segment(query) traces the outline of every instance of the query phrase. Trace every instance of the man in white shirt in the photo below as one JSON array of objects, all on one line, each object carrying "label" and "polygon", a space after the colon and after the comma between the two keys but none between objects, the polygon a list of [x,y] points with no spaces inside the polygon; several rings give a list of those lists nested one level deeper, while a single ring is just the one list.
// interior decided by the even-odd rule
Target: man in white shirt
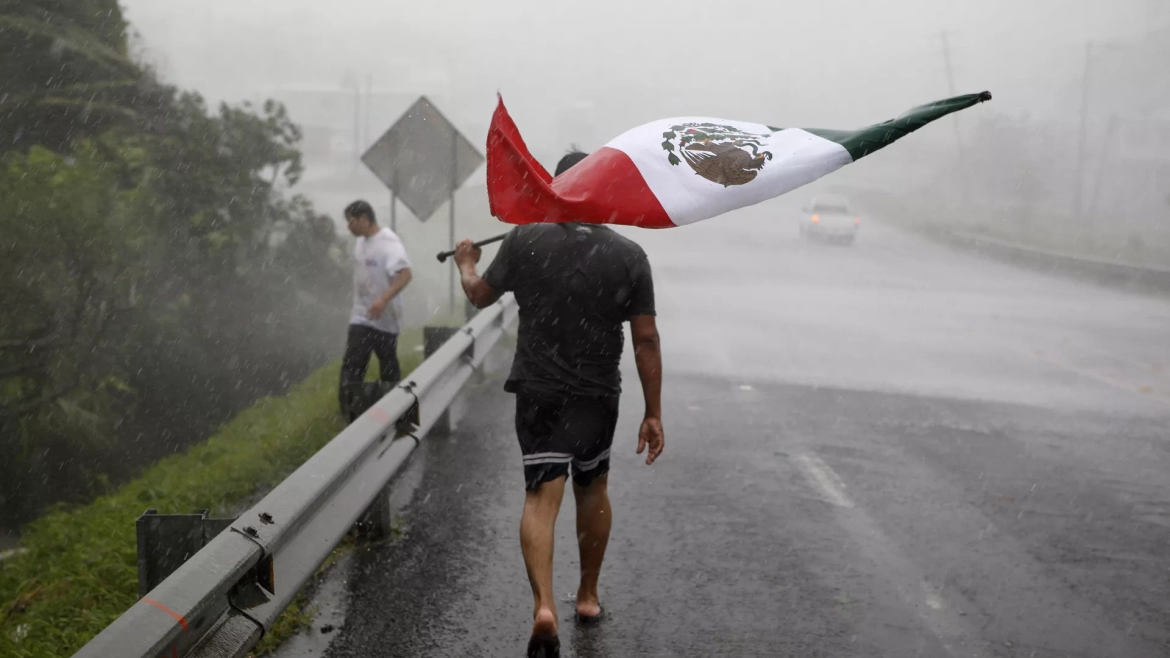
[{"label": "man in white shirt", "polygon": [[377,355],[380,367],[380,381],[385,385],[394,385],[402,378],[396,349],[403,309],[400,293],[412,280],[411,265],[402,242],[394,232],[378,225],[370,203],[359,200],[348,205],[344,212],[349,231],[357,238],[354,249],[354,302],[349,324],[347,342],[341,370],[339,397],[342,412],[351,422],[369,405],[360,403],[363,380],[372,351]]}]

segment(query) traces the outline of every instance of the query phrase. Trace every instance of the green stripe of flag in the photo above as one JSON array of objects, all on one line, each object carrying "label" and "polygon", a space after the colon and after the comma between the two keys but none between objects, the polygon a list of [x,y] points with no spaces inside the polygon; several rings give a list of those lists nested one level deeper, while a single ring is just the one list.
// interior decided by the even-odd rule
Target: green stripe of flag
[{"label": "green stripe of flag", "polygon": [[945,116],[991,99],[991,94],[985,91],[980,93],[963,95],[930,103],[913,108],[896,118],[854,131],[822,129],[804,129],[810,133],[839,144],[847,150],[853,161],[879,150],[927,124]]}]

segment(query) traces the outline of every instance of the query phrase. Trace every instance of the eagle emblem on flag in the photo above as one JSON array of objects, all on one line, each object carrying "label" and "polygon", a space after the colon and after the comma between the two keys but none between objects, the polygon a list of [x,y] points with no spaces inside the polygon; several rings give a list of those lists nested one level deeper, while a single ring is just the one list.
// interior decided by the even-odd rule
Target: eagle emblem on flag
[{"label": "eagle emblem on flag", "polygon": [[662,148],[667,151],[669,164],[678,166],[684,160],[696,174],[708,180],[726,187],[747,184],[756,178],[757,174],[774,155],[769,151],[761,150],[766,135],[751,133],[732,126],[705,122],[672,125],[663,135]]}]

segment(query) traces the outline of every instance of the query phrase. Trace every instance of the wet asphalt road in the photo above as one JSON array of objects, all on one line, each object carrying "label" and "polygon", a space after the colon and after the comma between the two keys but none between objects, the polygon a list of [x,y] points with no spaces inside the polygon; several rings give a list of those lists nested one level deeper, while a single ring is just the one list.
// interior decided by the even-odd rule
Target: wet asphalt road
[{"label": "wet asphalt road", "polygon": [[[702,225],[656,233],[628,232],[646,247],[655,270],[666,371],[664,394],[667,451],[653,468],[633,455],[642,399],[629,358],[611,482],[616,521],[601,585],[607,620],[598,628],[574,628],[569,601],[561,604],[563,655],[583,657],[672,656],[1022,656],[1170,656],[1170,301],[1054,277],[958,253],[866,219],[853,248],[798,241],[790,215],[798,201],[765,205]],[[512,399],[491,380],[469,391],[470,416],[455,434],[424,442],[397,484],[405,531],[400,539],[361,549],[345,567],[348,589],[346,620],[332,636],[327,656],[523,656],[532,606],[516,538],[523,479],[512,427]],[[576,587],[572,496],[567,497],[558,526],[555,587],[569,599]]]}]

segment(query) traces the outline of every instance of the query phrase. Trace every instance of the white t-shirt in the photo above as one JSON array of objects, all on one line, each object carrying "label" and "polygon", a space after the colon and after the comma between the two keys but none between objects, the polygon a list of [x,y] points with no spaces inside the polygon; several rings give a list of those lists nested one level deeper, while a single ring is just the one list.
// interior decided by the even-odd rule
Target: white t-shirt
[{"label": "white t-shirt", "polygon": [[357,237],[354,249],[354,301],[350,324],[363,325],[388,333],[398,334],[400,330],[400,321],[403,314],[403,305],[400,293],[393,298],[379,318],[370,318],[367,314],[370,306],[388,290],[391,282],[400,271],[411,267],[403,243],[397,235],[387,228],[382,228],[378,233],[368,238]]}]

